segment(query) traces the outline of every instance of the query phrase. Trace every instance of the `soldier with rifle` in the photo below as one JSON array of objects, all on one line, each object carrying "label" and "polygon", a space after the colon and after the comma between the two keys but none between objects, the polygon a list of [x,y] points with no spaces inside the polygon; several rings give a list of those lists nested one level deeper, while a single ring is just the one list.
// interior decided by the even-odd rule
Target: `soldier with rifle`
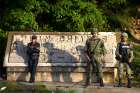
[{"label": "soldier with rifle", "polygon": [[92,82],[93,78],[94,71],[95,72],[97,77],[97,81],[99,82],[101,87],[105,86],[104,85],[103,80],[103,74],[102,69],[104,61],[105,63],[104,58],[104,56],[106,52],[106,51],[103,40],[101,40],[101,39],[97,37],[98,32],[95,32],[98,30],[95,28],[93,28],[91,32],[92,37],[87,40],[86,43],[86,50],[85,52],[87,53],[85,53],[88,59],[87,67],[86,82],[85,86],[90,85],[93,81]]}]

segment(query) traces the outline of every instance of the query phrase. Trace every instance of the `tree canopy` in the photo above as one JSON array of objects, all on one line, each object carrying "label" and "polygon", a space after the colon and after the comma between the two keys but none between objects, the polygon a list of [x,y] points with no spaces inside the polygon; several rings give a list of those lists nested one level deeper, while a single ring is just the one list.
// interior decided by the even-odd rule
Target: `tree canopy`
[{"label": "tree canopy", "polygon": [[135,15],[133,15],[137,10],[137,5],[139,4],[139,0],[1,0],[0,3],[0,29],[4,30],[5,31],[32,31],[30,30],[39,31],[68,31],[86,31],[90,28],[96,27],[97,28],[101,31],[114,31],[117,29],[128,28],[132,26],[131,22],[131,18]]}]

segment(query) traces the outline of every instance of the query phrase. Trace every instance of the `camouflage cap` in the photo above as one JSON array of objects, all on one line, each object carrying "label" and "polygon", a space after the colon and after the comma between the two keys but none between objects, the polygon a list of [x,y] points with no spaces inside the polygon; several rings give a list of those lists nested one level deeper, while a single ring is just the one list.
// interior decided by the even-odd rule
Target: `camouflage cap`
[{"label": "camouflage cap", "polygon": [[120,35],[123,37],[127,37],[128,39],[128,34],[124,32]]},{"label": "camouflage cap", "polygon": [[99,30],[96,28],[90,28],[90,31],[93,32],[97,32]]},{"label": "camouflage cap", "polygon": [[99,31],[98,30],[97,28],[90,28],[91,35],[92,34],[93,34]]}]

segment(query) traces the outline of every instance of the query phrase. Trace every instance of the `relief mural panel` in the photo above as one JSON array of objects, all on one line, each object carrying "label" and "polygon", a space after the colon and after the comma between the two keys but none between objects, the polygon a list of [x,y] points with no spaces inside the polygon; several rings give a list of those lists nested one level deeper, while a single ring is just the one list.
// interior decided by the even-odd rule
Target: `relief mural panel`
[{"label": "relief mural panel", "polygon": [[[64,65],[78,65],[78,64],[82,65],[86,65],[87,60],[84,53],[85,45],[86,40],[90,37],[91,37],[90,33],[82,32],[78,32],[80,33],[70,34],[60,34],[42,34],[36,33],[38,41],[40,44],[40,51],[39,66],[47,66],[55,64]],[[27,65],[27,61],[26,48],[28,43],[30,42],[32,34],[27,34],[29,33],[23,34],[17,33],[19,34],[13,34],[10,47],[10,51],[7,53],[5,54],[7,55],[5,59],[5,66],[25,66]],[[112,32],[99,32],[99,38],[103,39],[105,43],[105,46],[107,50],[107,54],[105,55],[106,63],[105,67],[112,67],[114,66],[116,62],[115,57],[115,49],[117,44],[116,37],[116,33]]]}]

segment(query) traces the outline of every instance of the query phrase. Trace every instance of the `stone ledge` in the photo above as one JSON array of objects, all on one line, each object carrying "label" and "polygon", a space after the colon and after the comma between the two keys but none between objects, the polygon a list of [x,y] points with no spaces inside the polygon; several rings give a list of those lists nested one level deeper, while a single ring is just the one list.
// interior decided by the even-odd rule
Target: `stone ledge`
[{"label": "stone ledge", "polygon": [[[75,63],[59,63],[61,62],[57,63],[40,63],[42,62],[38,63],[38,66],[43,66],[41,67],[45,66],[43,67],[50,66],[63,66],[61,67],[65,66],[69,66],[73,67],[80,66],[86,66],[88,64],[84,63],[77,63],[79,62]],[[22,62],[24,63],[18,62],[20,63],[14,63],[14,64],[9,62],[7,66],[5,67],[26,67],[27,65],[27,63],[26,63]]]},{"label": "stone ledge", "polygon": [[[79,72],[83,73],[81,72],[86,72],[86,67],[79,66],[75,67],[67,66],[66,67],[60,66],[49,66],[43,67],[45,66],[38,66],[37,68],[37,72]],[[7,67],[7,72],[27,72],[28,70],[28,68],[26,67]],[[103,67],[103,72],[113,73],[115,71],[113,70],[117,68],[115,67],[105,67],[104,69]]]},{"label": "stone ledge", "polygon": [[[71,66],[64,67],[60,66],[56,67],[55,65],[55,67],[49,66],[44,67],[43,65],[43,67],[39,66],[38,68],[37,66],[37,72],[85,72],[85,67],[80,67],[82,66],[78,67],[69,67]],[[7,72],[27,72],[28,68],[27,70],[27,67],[7,67]]]}]

